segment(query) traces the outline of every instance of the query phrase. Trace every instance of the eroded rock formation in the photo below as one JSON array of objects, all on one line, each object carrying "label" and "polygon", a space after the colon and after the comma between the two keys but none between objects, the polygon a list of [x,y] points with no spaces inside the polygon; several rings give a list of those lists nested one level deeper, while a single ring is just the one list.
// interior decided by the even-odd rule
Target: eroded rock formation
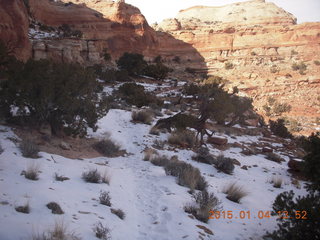
[{"label": "eroded rock formation", "polygon": [[[165,20],[154,28],[170,34],[176,38],[192,45],[204,57],[209,74],[221,76],[230,81],[232,86],[237,86],[241,91],[254,98],[256,106],[260,112],[264,112],[262,108],[268,97],[272,96],[282,103],[288,103],[293,107],[288,116],[296,118],[304,125],[314,129],[312,125],[320,118],[320,68],[319,64],[320,58],[320,23],[305,23],[296,25],[296,17],[271,3],[267,3],[262,0],[255,0],[242,3],[237,3],[219,7],[210,7],[198,6],[180,11],[176,18]],[[306,63],[307,69],[302,71],[292,69],[294,64]]]}]

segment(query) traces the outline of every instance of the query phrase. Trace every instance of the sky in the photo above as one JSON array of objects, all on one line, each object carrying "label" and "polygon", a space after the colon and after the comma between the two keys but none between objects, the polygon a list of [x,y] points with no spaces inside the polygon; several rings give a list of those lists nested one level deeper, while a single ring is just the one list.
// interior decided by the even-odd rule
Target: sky
[{"label": "sky", "polygon": [[[243,2],[247,0],[126,0],[125,2],[135,6],[139,8],[142,13],[146,18],[149,24],[156,22],[160,23],[163,19],[175,17],[179,11],[179,10],[198,5],[213,6],[221,6],[232,3],[239,2]],[[320,22],[320,0],[266,0],[266,2],[272,2],[281,7],[285,10],[291,13],[297,17],[298,23],[307,22]]]}]

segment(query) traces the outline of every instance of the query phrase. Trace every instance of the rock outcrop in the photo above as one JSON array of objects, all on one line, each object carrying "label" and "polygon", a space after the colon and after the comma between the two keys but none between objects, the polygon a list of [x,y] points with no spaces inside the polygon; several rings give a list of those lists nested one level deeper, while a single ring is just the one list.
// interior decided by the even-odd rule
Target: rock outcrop
[{"label": "rock outcrop", "polygon": [[[206,69],[196,69],[200,72],[208,70],[209,74],[221,76],[229,80],[230,86],[237,86],[241,92],[253,97],[256,106],[260,112],[264,113],[263,107],[268,97],[275,97],[279,103],[289,103],[293,108],[287,116],[296,119],[305,126],[310,126],[310,131],[314,131],[314,123],[320,120],[320,104],[319,100],[320,88],[320,23],[307,23],[296,25],[296,17],[271,3],[267,3],[262,0],[256,0],[232,4],[220,7],[212,7],[196,6],[179,12],[175,19],[167,19],[153,28],[170,34],[175,38],[192,45],[201,55],[205,59]],[[293,70],[294,64],[298,65],[303,62],[306,66],[306,70]]]}]

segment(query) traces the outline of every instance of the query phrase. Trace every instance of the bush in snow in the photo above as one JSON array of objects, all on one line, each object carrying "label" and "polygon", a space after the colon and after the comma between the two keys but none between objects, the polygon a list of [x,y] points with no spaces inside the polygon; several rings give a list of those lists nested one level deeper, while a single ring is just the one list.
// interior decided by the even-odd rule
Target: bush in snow
[{"label": "bush in snow", "polygon": [[234,202],[239,203],[242,198],[248,195],[248,191],[247,193],[243,188],[244,187],[239,186],[235,183],[230,183],[232,184],[228,184],[223,190],[223,193],[227,194],[226,198]]},{"label": "bush in snow", "polygon": [[95,234],[95,235],[98,239],[107,240],[111,239],[110,230],[100,222],[99,222],[94,226],[93,230]]},{"label": "bush in snow", "polygon": [[71,179],[62,175],[60,175],[57,173],[56,172],[54,177],[56,181],[62,181],[62,182],[66,180],[70,180]]},{"label": "bush in snow", "polygon": [[39,179],[39,168],[40,168],[38,164],[34,162],[30,163],[28,163],[27,166],[26,170],[23,170],[21,174],[22,175],[24,175],[27,179],[35,181]]},{"label": "bush in snow", "polygon": [[159,156],[160,155],[156,155],[150,159],[150,162],[155,165],[158,166],[166,166],[169,162],[170,161],[167,156],[163,155]]},{"label": "bush in snow", "polygon": [[[61,63],[57,63],[47,60],[30,60],[25,63],[17,63],[14,67],[14,71],[9,71],[6,79],[0,82],[0,109],[4,109],[8,120],[15,120],[16,123],[29,124],[33,126],[50,125],[53,133],[60,133],[62,129],[66,134],[85,136],[88,126],[96,130],[96,124],[98,119],[106,114],[107,110],[106,105],[106,97],[102,94],[103,88],[101,84],[96,79],[94,73],[77,64]],[[12,108],[17,109],[16,113],[11,112]]]},{"label": "bush in snow", "polygon": [[213,193],[209,193],[205,190],[192,195],[195,200],[195,204],[188,205],[184,207],[185,212],[192,214],[195,218],[203,222],[208,222],[210,214],[210,211],[216,211],[220,210],[221,206],[220,208],[221,203],[218,199]]},{"label": "bush in snow", "polygon": [[200,147],[197,151],[197,155],[193,156],[192,159],[198,162],[200,162],[208,164],[212,164],[214,162],[214,158],[210,155],[209,150],[208,148],[204,147]]},{"label": "bush in snow", "polygon": [[150,125],[153,119],[153,113],[150,111],[144,110],[140,110],[142,111],[136,111],[132,112],[132,120],[133,122],[137,122],[141,123],[148,124]]},{"label": "bush in snow", "polygon": [[104,191],[100,193],[100,197],[99,198],[100,204],[105,205],[110,207],[111,205],[111,198],[109,194],[109,192]]},{"label": "bush in snow", "polygon": [[116,215],[121,219],[123,220],[125,217],[125,213],[120,209],[115,209],[111,208],[111,213],[115,214]]},{"label": "bush in snow", "polygon": [[179,160],[171,160],[165,167],[165,171],[167,175],[171,175],[177,177],[177,183],[180,185],[188,187],[192,190],[196,189],[198,190],[202,190],[206,189],[207,184],[205,180],[201,175],[200,171],[196,168],[191,165]]},{"label": "bush in snow", "polygon": [[267,159],[275,162],[280,163],[284,161],[285,161],[282,157],[277,154],[276,154],[272,152],[268,152],[266,153],[265,154]]},{"label": "bush in snow", "polygon": [[84,180],[84,181],[92,183],[100,183],[101,181],[101,175],[98,171],[97,169],[92,169],[82,173],[82,177]]},{"label": "bush in snow", "polygon": [[174,132],[169,136],[168,141],[170,144],[179,146],[185,148],[193,148],[196,143],[196,138],[195,133],[189,130],[178,130]]},{"label": "bush in snow", "polygon": [[102,140],[101,140],[93,145],[93,148],[97,151],[105,156],[110,157],[116,157],[119,153],[120,150],[120,146],[113,142],[111,139],[107,138]]},{"label": "bush in snow", "polygon": [[64,214],[64,213],[59,204],[55,202],[51,202],[46,205],[48,209],[50,209],[52,212],[52,214],[57,214],[61,215],[59,214]]},{"label": "bush in snow", "polygon": [[0,143],[0,156],[4,151],[4,150],[1,145]]},{"label": "bush in snow", "polygon": [[28,202],[24,205],[15,207],[15,210],[18,212],[28,214],[30,213],[30,207]]},{"label": "bush in snow", "polygon": [[214,164],[217,169],[223,172],[228,174],[232,174],[233,170],[234,170],[234,166],[233,161],[231,158],[224,157],[223,155],[220,155],[214,160]]},{"label": "bush in snow", "polygon": [[271,180],[271,182],[273,185],[273,187],[277,188],[281,188],[283,181],[283,179],[281,177],[277,176],[278,177],[274,176],[273,176]]},{"label": "bush in snow", "polygon": [[23,157],[30,158],[37,158],[39,157],[38,152],[39,154],[39,149],[37,145],[31,141],[29,140],[23,140],[19,145],[21,153],[22,153]]},{"label": "bush in snow", "polygon": [[77,236],[74,232],[70,232],[67,227],[65,223],[62,221],[58,222],[55,222],[55,224],[53,228],[45,232],[41,233],[35,234],[32,236],[32,240],[81,240],[81,238]]}]

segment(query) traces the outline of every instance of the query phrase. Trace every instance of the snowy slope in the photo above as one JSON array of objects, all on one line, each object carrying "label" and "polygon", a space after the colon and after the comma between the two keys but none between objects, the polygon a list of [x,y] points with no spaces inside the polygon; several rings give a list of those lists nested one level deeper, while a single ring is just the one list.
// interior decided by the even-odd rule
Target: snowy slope
[{"label": "snowy slope", "polygon": [[[53,225],[55,221],[63,219],[70,229],[86,240],[97,239],[92,230],[94,224],[100,221],[111,230],[112,239],[121,240],[154,240],[199,239],[200,233],[203,239],[229,240],[236,239],[247,239],[264,234],[266,230],[272,230],[276,226],[275,217],[259,220],[257,216],[259,210],[267,211],[271,209],[272,202],[278,194],[286,190],[293,190],[298,194],[305,194],[304,188],[298,189],[292,185],[287,170],[287,162],[279,164],[265,159],[263,155],[245,156],[240,153],[241,148],[232,148],[223,152],[225,156],[235,158],[243,165],[251,166],[258,165],[245,170],[236,165],[233,175],[228,175],[217,171],[213,166],[196,162],[190,158],[195,154],[190,150],[180,150],[176,151],[164,150],[160,153],[169,156],[177,155],[180,160],[185,161],[200,169],[209,184],[208,192],[214,192],[221,201],[224,211],[232,211],[235,216],[241,211],[250,211],[252,219],[221,219],[210,220],[207,224],[189,218],[182,208],[188,203],[193,201],[188,188],[177,185],[174,177],[166,175],[162,167],[155,166],[148,162],[142,161],[144,155],[143,151],[146,147],[150,147],[155,139],[165,140],[169,134],[163,134],[155,136],[149,134],[150,126],[143,124],[135,124],[131,122],[131,112],[112,109],[104,118],[99,121],[99,128],[97,132],[90,134],[94,137],[103,138],[107,133],[127,151],[128,156],[113,158],[100,157],[92,159],[74,160],[51,154],[40,152],[41,158],[35,160],[22,157],[19,149],[12,139],[16,137],[11,129],[0,125],[0,143],[5,150],[0,156],[0,240],[9,240],[28,239],[33,233],[45,231]],[[240,204],[229,201],[222,192],[223,187],[227,184],[234,181],[243,186],[250,194],[243,198]],[[110,185],[87,183],[80,178],[83,171],[96,168],[101,172],[107,171],[111,177]],[[122,220],[110,212],[110,207],[99,204],[99,195],[101,191],[110,191],[112,208],[121,208],[127,216]],[[30,162],[39,163],[41,172],[39,181],[33,181],[26,179],[20,174]],[[66,214],[60,216],[51,214],[45,205],[52,201],[58,202]],[[235,139],[225,135],[230,142],[256,142],[258,138],[254,136],[239,136]],[[280,175],[284,181],[282,188],[276,189],[269,182],[273,174]],[[16,212],[14,207],[26,203],[30,203],[31,211],[28,215]],[[57,182],[53,177],[55,173],[70,177],[69,181]],[[205,234],[203,230],[199,229],[196,225],[202,225],[213,231],[214,235]],[[219,155],[220,151],[211,147],[211,154]]]}]

